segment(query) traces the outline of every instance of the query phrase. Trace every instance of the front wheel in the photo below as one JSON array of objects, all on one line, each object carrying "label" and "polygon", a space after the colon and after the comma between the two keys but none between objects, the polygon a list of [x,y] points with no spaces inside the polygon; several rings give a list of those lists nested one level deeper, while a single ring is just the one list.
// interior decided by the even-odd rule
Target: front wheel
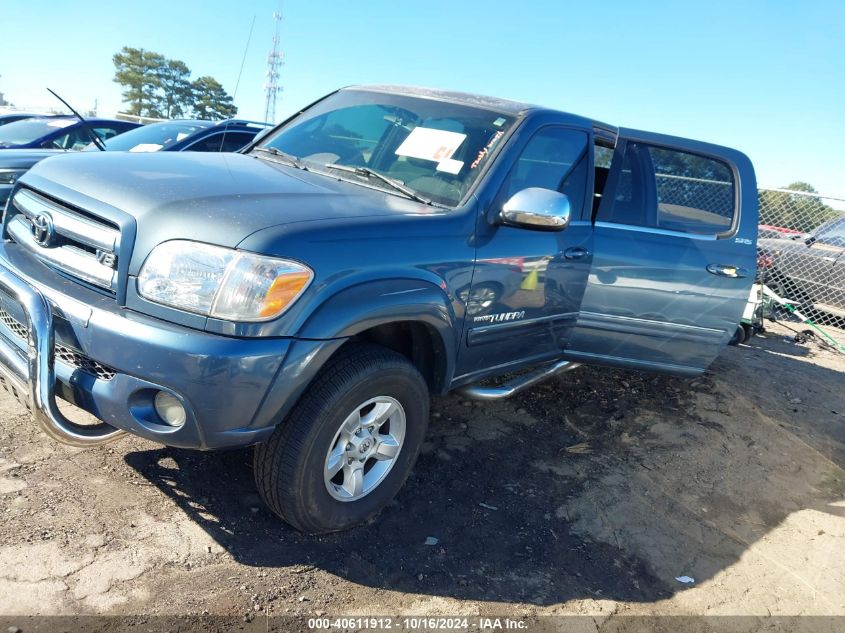
[{"label": "front wheel", "polygon": [[428,422],[429,393],[425,381],[416,368],[401,354],[374,345],[352,344],[326,365],[286,420],[278,427],[267,442],[256,447],[254,455],[254,472],[259,493],[271,510],[299,530],[310,533],[325,533],[345,529],[364,522],[384,508],[398,492],[412,469],[425,435]]}]

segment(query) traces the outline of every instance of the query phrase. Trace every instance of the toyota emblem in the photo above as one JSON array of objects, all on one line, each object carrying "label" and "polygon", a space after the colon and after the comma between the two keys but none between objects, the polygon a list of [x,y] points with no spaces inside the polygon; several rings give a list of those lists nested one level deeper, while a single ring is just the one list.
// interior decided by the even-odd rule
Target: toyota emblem
[{"label": "toyota emblem", "polygon": [[54,236],[54,227],[53,222],[50,216],[46,214],[37,214],[31,221],[31,233],[36,243],[45,248],[50,245]]}]

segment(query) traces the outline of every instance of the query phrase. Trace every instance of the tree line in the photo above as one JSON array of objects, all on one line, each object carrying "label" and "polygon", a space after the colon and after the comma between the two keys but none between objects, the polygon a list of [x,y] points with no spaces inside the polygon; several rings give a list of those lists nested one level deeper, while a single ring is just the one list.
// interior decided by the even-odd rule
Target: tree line
[{"label": "tree line", "polygon": [[215,78],[206,75],[192,80],[190,69],[183,61],[165,58],[162,54],[140,48],[124,47],[112,57],[115,68],[114,81],[123,87],[122,96],[128,107],[127,112],[132,115],[159,118],[192,118],[210,120],[231,118],[238,112],[232,98]]},{"label": "tree line", "polygon": [[805,182],[794,182],[787,186],[786,190],[801,192],[797,195],[788,193],[784,191],[761,190],[759,194],[759,223],[768,225],[796,230],[804,233],[809,232],[818,226],[843,214],[823,202],[821,198],[814,195],[800,195],[818,193],[813,186]]}]

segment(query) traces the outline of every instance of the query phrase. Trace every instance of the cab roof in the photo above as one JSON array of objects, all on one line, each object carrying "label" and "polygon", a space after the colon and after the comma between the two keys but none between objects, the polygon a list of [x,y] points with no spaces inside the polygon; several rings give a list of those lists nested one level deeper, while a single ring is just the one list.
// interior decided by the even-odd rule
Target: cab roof
[{"label": "cab roof", "polygon": [[379,92],[437,99],[466,105],[486,108],[514,116],[524,116],[530,113],[553,113],[564,118],[576,119],[581,122],[590,123],[597,132],[601,130],[614,136],[618,134],[618,128],[596,120],[555,109],[524,102],[501,98],[462,92],[437,89],[415,86],[377,84],[375,85],[355,85],[349,86],[343,89]]}]

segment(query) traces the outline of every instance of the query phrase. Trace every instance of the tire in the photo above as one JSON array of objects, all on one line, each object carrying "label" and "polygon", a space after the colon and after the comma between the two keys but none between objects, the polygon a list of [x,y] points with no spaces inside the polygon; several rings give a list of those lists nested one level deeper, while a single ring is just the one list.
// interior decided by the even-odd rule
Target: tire
[{"label": "tire", "polygon": [[[259,494],[270,509],[282,519],[300,531],[317,534],[339,531],[361,524],[380,512],[396,495],[409,475],[424,439],[429,419],[429,392],[424,378],[406,358],[388,349],[369,344],[350,344],[326,364],[284,422],[278,426],[267,442],[256,446],[254,454],[254,475]],[[361,435],[351,434],[343,426],[355,427],[359,420],[376,420],[375,424],[366,424]],[[329,474],[338,454],[344,467],[330,480]],[[380,453],[398,451],[390,460]],[[378,415],[388,415],[390,416],[379,426]]]},{"label": "tire", "polygon": [[747,332],[741,323],[737,327],[731,339],[729,340],[728,345],[737,346],[746,341],[747,336]]}]

